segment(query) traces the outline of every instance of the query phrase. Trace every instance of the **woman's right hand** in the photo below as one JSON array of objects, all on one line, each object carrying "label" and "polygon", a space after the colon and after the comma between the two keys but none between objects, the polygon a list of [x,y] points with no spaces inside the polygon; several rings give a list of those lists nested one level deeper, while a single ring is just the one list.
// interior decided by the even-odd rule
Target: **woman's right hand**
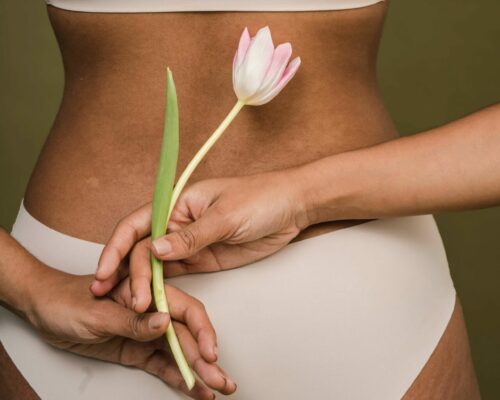
[{"label": "woman's right hand", "polygon": [[[169,285],[167,290],[170,307],[170,314],[154,312],[138,314],[130,310],[131,305],[130,286],[127,278],[111,292],[108,297],[97,299],[88,290],[93,276],[75,276],[44,266],[29,290],[27,306],[24,311],[26,317],[46,341],[54,346],[80,355],[139,368],[156,376],[171,386],[176,387],[195,399],[215,399],[212,388],[226,394],[232,394],[236,389],[236,385],[216,363],[216,334],[202,303],[178,289]],[[173,322],[189,363],[200,377],[192,391],[188,391],[166,343],[164,333],[169,322]]]},{"label": "woman's right hand", "polygon": [[118,224],[100,257],[95,281],[90,288],[96,296],[104,296],[125,276],[130,275],[132,294],[135,300],[132,308],[138,312],[145,311],[152,301],[151,290],[150,248],[157,258],[165,261],[165,276],[170,277],[187,273],[212,272],[239,267],[266,257],[284,247],[308,225],[301,184],[295,168],[238,177],[208,179],[194,183],[183,191],[174,208],[169,222],[167,234],[155,240],[152,247],[149,235],[151,223],[151,204],[147,204],[126,217]]}]

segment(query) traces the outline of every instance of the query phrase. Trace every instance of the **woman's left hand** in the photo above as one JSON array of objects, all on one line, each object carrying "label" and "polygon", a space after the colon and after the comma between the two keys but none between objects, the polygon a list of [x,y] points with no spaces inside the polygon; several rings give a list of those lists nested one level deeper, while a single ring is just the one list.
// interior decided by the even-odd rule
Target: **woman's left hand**
[{"label": "woman's left hand", "polygon": [[[26,317],[44,340],[55,347],[88,357],[141,369],[159,378],[169,385],[182,391],[195,400],[214,399],[213,389],[225,394],[231,394],[236,390],[236,386],[227,373],[217,365],[216,334],[203,304],[186,293],[170,285],[165,285],[170,307],[170,314],[165,314],[150,312],[139,315],[131,310],[130,283],[126,278],[108,294],[108,298],[97,299],[87,290],[93,276],[76,276],[44,266],[40,271],[26,294],[27,301],[24,308]],[[191,391],[187,388],[170,351],[164,335],[168,323],[173,323],[189,363],[199,377]]]},{"label": "woman's left hand", "polygon": [[149,249],[164,262],[165,276],[169,277],[189,273],[210,272],[239,267],[263,258],[277,251],[286,245],[308,225],[304,209],[300,182],[294,168],[280,171],[264,173],[241,177],[210,179],[194,183],[182,193],[172,213],[168,227],[168,234],[155,240],[152,246],[149,236],[151,223],[151,204],[147,204],[123,219],[117,226],[101,255],[96,275],[96,280],[91,287],[92,292],[99,296],[106,294],[125,276],[130,275],[132,295],[135,300],[134,311],[143,312],[151,302],[150,284],[151,280]]}]

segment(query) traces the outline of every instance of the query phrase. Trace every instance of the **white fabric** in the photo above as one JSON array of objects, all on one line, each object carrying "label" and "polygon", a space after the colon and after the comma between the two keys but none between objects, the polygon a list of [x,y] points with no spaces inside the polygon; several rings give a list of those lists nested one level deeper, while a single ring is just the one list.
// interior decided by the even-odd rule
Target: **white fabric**
[{"label": "white fabric", "polygon": [[320,10],[334,10],[358,8],[374,4],[383,0],[263,0],[149,0],[46,0],[46,3],[56,7],[74,11],[95,12],[164,12],[187,11],[295,11]]},{"label": "white fabric", "polygon": [[[237,393],[229,398],[236,400],[270,399],[275,400],[331,399],[352,400],[388,400],[401,398],[417,376],[436,346],[450,319],[455,304],[455,293],[441,239],[432,215],[373,221],[290,244],[274,255],[248,266],[228,271],[171,278],[169,282],[198,298],[205,304],[218,333],[220,363],[238,383]],[[171,400],[188,398],[171,389],[154,377],[141,371],[80,357],[48,346],[18,317],[0,307],[0,339],[15,363],[42,399],[59,400],[76,399]],[[22,206],[11,234],[44,263],[75,274],[92,274],[103,245],[73,238],[53,230],[35,220]]]}]

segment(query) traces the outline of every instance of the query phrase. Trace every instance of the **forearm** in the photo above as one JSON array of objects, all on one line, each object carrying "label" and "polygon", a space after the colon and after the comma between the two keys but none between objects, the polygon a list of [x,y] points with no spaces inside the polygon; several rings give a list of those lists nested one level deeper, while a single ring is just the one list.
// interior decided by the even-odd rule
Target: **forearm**
[{"label": "forearm", "polygon": [[24,318],[29,311],[30,298],[32,292],[31,288],[36,279],[45,267],[45,266],[27,251],[12,237],[4,229],[0,228],[0,304],[11,310]]},{"label": "forearm", "polygon": [[298,168],[296,172],[300,183],[309,224],[342,219],[365,219],[394,216],[425,214],[448,210],[459,210],[491,206],[500,203],[500,105],[495,105],[438,128],[371,147],[324,158]]}]

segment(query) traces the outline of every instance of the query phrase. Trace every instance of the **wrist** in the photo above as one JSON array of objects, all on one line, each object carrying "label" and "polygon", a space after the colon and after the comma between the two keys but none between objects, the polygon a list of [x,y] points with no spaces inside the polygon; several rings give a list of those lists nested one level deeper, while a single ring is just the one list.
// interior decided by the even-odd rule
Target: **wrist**
[{"label": "wrist", "polygon": [[312,215],[309,209],[309,204],[306,186],[307,181],[306,178],[306,174],[301,167],[286,169],[285,181],[293,188],[291,206],[293,210],[293,216],[296,227],[301,231],[313,224],[312,219]]},{"label": "wrist", "polygon": [[361,218],[355,205],[357,187],[360,187],[356,182],[357,175],[351,172],[351,165],[353,161],[349,161],[349,152],[328,157],[294,168],[293,173],[293,180],[296,184],[298,192],[297,220],[301,230],[315,224],[330,221]]},{"label": "wrist", "polygon": [[0,263],[1,274],[0,287],[0,301],[4,306],[24,319],[30,321],[33,308],[33,301],[35,297],[34,288],[40,280],[43,269],[48,268],[33,256],[5,231],[0,231],[0,245],[2,256]]},{"label": "wrist", "polygon": [[38,318],[40,306],[49,303],[44,296],[45,293],[49,293],[54,291],[50,288],[50,282],[52,282],[52,277],[57,271],[50,267],[36,260],[36,264],[32,268],[26,275],[22,295],[25,296],[21,305],[22,309],[23,318],[36,328],[39,328],[39,318]]},{"label": "wrist", "polygon": [[[12,310],[22,318],[31,324],[33,324],[35,311],[36,291],[35,287],[40,283],[44,266],[41,262],[39,265],[31,265],[24,264],[22,267],[22,272],[14,283],[15,288],[12,292],[10,297],[7,302]],[[38,264],[38,260],[34,263]]]}]

